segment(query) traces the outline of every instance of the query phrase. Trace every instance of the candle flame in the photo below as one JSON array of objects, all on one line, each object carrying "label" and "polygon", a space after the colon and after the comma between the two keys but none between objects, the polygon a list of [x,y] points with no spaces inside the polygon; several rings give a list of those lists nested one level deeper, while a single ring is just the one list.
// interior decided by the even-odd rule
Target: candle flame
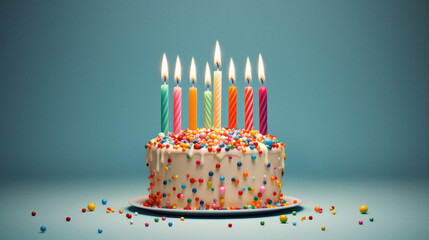
[{"label": "candle flame", "polygon": [[177,56],[175,70],[175,79],[178,83],[181,79],[181,64],[179,56]]},{"label": "candle flame", "polygon": [[190,81],[194,84],[196,81],[196,69],[194,57],[192,57],[190,71]]},{"label": "candle flame", "polygon": [[234,63],[232,57],[230,60],[229,75],[229,79],[231,80],[232,84],[234,84],[235,78],[235,68]]},{"label": "candle flame", "polygon": [[258,69],[258,77],[260,81],[265,81],[265,73],[264,66],[261,54],[259,54]]},{"label": "candle flame", "polygon": [[211,75],[208,61],[206,64],[205,75],[205,84],[207,87],[208,89],[211,84]]},{"label": "candle flame", "polygon": [[245,78],[249,83],[252,79],[252,75],[250,62],[249,57],[247,57],[245,71]]},{"label": "candle flame", "polygon": [[161,76],[163,80],[168,79],[168,65],[165,53],[163,54],[162,63],[161,72]]},{"label": "candle flame", "polygon": [[220,66],[221,64],[221,56],[219,43],[220,42],[216,41],[216,45],[215,49],[214,60],[216,66]]}]

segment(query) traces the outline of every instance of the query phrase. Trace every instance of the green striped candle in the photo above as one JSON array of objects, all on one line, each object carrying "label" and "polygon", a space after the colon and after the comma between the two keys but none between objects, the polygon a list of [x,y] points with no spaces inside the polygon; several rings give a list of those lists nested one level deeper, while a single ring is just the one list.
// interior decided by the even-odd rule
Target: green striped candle
[{"label": "green striped candle", "polygon": [[205,128],[210,129],[213,127],[213,117],[212,98],[212,92],[208,90],[204,92],[204,104]]},{"label": "green striped candle", "polygon": [[211,84],[211,78],[209,66],[207,61],[206,65],[205,76],[205,83],[207,87],[207,91],[204,92],[204,105],[205,129],[209,129],[213,128],[213,116],[212,93],[209,89],[209,88]]},{"label": "green striped candle", "polygon": [[169,109],[168,104],[168,86],[169,85],[165,84],[161,86],[161,132],[163,132],[166,136],[168,133],[168,124],[169,120],[168,109]]},{"label": "green striped candle", "polygon": [[168,95],[168,86],[166,82],[168,78],[168,65],[165,53],[164,53],[162,61],[161,72],[161,76],[164,81],[164,83],[161,87],[161,132],[163,132],[167,137],[168,133],[168,124],[169,120],[168,111],[168,103],[169,99]]}]

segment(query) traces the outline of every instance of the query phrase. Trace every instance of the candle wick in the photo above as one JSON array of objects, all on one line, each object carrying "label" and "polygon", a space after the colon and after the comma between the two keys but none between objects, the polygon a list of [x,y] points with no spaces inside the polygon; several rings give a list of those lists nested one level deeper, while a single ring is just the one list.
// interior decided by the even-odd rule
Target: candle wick
[{"label": "candle wick", "polygon": [[194,79],[192,82],[192,87],[194,87]]},{"label": "candle wick", "polygon": [[209,91],[209,86],[211,85],[207,84],[207,91]]},{"label": "candle wick", "polygon": [[177,87],[179,87],[179,80],[180,79],[176,78],[177,83]]},{"label": "candle wick", "polygon": [[264,80],[261,78],[262,87],[264,87]]},{"label": "candle wick", "polygon": [[234,86],[234,80],[235,79],[231,78],[232,86]]},{"label": "candle wick", "polygon": [[217,69],[219,72],[219,63],[217,61],[216,66],[217,64]]},{"label": "candle wick", "polygon": [[250,87],[250,83],[249,78],[247,78],[248,86],[249,87]]},{"label": "candle wick", "polygon": [[164,86],[166,83],[166,77],[164,77]]}]

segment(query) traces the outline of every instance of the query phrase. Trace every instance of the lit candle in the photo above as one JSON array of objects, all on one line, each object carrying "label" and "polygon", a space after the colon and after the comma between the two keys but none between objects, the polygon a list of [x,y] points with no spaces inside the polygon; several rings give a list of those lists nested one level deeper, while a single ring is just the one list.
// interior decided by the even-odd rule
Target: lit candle
[{"label": "lit candle", "polygon": [[196,79],[196,68],[194,59],[192,56],[190,71],[190,81],[192,82],[192,86],[189,90],[189,129],[192,130],[196,130],[197,128],[197,90],[194,86]]},{"label": "lit candle", "polygon": [[205,129],[209,129],[213,128],[213,117],[212,98],[212,93],[209,89],[209,88],[211,84],[211,79],[210,70],[208,62],[206,63],[205,76],[205,85],[207,86],[207,90],[204,93],[204,109],[205,125]]},{"label": "lit candle", "polygon": [[230,61],[229,74],[229,79],[231,80],[232,86],[229,87],[229,128],[232,129],[236,129],[237,106],[237,89],[234,85],[235,77],[235,68],[234,63],[232,57]]},{"label": "lit candle", "polygon": [[179,134],[181,130],[182,100],[182,88],[178,86],[181,79],[181,65],[179,56],[178,55],[176,61],[175,74],[175,79],[177,83],[177,85],[174,89],[174,112],[173,133],[175,134]]},{"label": "lit candle", "polygon": [[264,67],[262,59],[261,54],[259,54],[258,69],[258,77],[261,82],[262,85],[259,89],[259,125],[260,133],[264,135],[268,134],[267,133],[267,89],[264,87],[265,75]]},{"label": "lit candle", "polygon": [[250,82],[252,78],[251,73],[251,67],[249,57],[247,57],[245,72],[245,78],[248,84],[248,85],[245,89],[245,129],[248,130],[252,130],[253,128],[253,89],[254,88],[250,87]]},{"label": "lit candle", "polygon": [[221,57],[219,43],[217,40],[216,44],[214,57],[214,61],[217,68],[217,69],[214,73],[214,91],[213,106],[214,110],[213,117],[213,127],[216,128],[221,128],[221,115],[222,93],[222,72],[218,70],[221,64]]},{"label": "lit candle", "polygon": [[161,72],[161,76],[164,81],[164,83],[161,87],[161,132],[163,132],[166,136],[168,133],[168,121],[169,123],[168,112],[168,86],[166,82],[168,78],[168,66],[166,57],[165,52],[163,55]]}]

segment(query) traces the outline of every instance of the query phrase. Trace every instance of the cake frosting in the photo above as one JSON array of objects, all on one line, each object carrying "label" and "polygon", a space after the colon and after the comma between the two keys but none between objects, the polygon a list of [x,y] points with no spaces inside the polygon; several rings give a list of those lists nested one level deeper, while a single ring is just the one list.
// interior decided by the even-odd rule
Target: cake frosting
[{"label": "cake frosting", "polygon": [[174,209],[201,210],[225,210],[266,208],[283,206],[288,203],[283,200],[281,190],[282,186],[281,179],[284,175],[285,145],[274,136],[269,134],[263,135],[256,130],[223,129],[210,129],[200,128],[196,130],[186,129],[175,135],[170,132],[166,137],[162,132],[146,145],[146,158],[150,176],[149,197],[144,206]]}]

